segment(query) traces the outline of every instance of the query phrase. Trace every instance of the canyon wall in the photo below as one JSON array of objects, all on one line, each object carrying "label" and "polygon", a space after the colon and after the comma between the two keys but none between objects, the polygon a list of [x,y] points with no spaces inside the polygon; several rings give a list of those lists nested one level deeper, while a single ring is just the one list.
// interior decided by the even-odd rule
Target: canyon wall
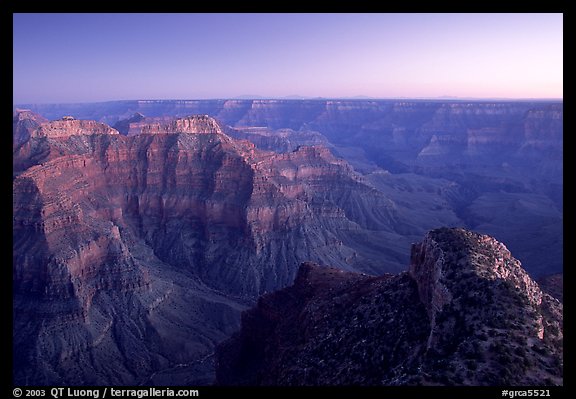
[{"label": "canyon wall", "polygon": [[[259,150],[250,142],[230,138],[215,120],[205,115],[143,125],[141,133],[127,137],[99,122],[68,119],[42,123],[14,153],[13,210],[13,267],[15,354],[14,379],[20,383],[72,384],[209,383],[213,365],[213,346],[238,327],[239,313],[259,295],[286,286],[294,279],[298,264],[307,259],[335,264],[344,269],[377,273],[400,270],[401,248],[409,245],[409,238],[401,234],[402,219],[397,216],[393,203],[323,146],[300,147],[286,154]],[[131,357],[133,350],[141,355]]]}]

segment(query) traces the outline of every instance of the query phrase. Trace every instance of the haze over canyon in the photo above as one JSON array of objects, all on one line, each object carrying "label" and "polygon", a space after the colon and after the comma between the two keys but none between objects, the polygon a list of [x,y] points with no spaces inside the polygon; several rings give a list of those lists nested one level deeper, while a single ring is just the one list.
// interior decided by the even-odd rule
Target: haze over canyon
[{"label": "haze over canyon", "polygon": [[[523,385],[562,385],[563,155],[563,102],[523,102],[379,100],[142,100],[76,104],[23,104],[13,107],[13,194],[14,384],[19,385],[249,385],[404,384]],[[519,364],[513,373],[503,373],[501,367]],[[278,315],[297,321],[287,327]],[[325,367],[320,364],[340,364],[341,368]],[[346,326],[337,319],[345,313]]]}]

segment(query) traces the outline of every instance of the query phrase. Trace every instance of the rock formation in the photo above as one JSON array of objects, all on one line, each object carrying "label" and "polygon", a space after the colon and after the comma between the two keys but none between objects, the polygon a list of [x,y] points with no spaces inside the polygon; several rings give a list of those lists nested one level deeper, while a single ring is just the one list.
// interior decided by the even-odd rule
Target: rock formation
[{"label": "rock formation", "polygon": [[72,117],[68,116],[58,120],[42,124],[32,133],[31,137],[46,137],[50,138],[65,137],[76,135],[116,134],[119,134],[119,132],[104,124],[95,121],[77,120]]},{"label": "rock formation", "polygon": [[132,125],[142,121],[145,117],[144,115],[138,112],[137,112],[128,119],[123,119],[117,122],[113,127],[120,132],[120,134],[126,135],[130,135],[130,128]]},{"label": "rock formation", "polygon": [[[139,134],[127,137],[101,123],[69,119],[41,124],[14,154],[13,209],[13,275],[15,324],[15,381],[54,384],[132,384],[150,382],[210,381],[213,346],[238,326],[240,311],[262,293],[284,287],[294,279],[298,263],[308,259],[333,264],[345,269],[377,272],[398,270],[398,244],[408,240],[396,231],[403,226],[391,201],[364,181],[348,165],[321,146],[304,147],[282,154],[258,150],[251,142],[229,138],[215,120],[202,115],[143,125]],[[142,354],[134,359],[127,354],[133,350]],[[382,237],[393,237],[389,244]],[[189,377],[181,377],[187,368]]]},{"label": "rock formation", "polygon": [[49,121],[43,117],[25,109],[16,109],[13,116],[13,148],[18,147],[29,139],[31,134],[42,124]]},{"label": "rock formation", "polygon": [[[81,119],[93,119],[112,124],[117,123],[122,134],[139,134],[143,114],[149,121],[166,122],[168,117],[182,117],[192,114],[207,114],[238,130],[226,132],[229,136],[251,140],[261,149],[285,152],[293,151],[300,145],[326,145],[337,156],[345,159],[358,171],[365,174],[389,172],[408,182],[406,189],[417,193],[421,183],[434,186],[440,178],[456,184],[458,193],[449,197],[428,195],[428,200],[446,204],[459,220],[458,225],[491,235],[507,243],[529,272],[535,277],[562,272],[563,142],[563,102],[539,101],[464,101],[374,100],[142,100],[84,104],[21,105],[53,119],[72,114]],[[378,188],[389,190],[391,185],[385,184]],[[410,233],[419,237],[425,230]],[[513,209],[508,214],[501,209]]]},{"label": "rock formation", "polygon": [[409,271],[396,275],[370,276],[347,272],[310,263],[302,263],[293,286],[261,297],[256,307],[242,314],[242,329],[217,349],[217,382],[221,385],[528,385],[562,385],[563,367],[562,303],[541,291],[503,244],[490,237],[461,229],[442,228],[429,232],[422,242],[413,246]]}]

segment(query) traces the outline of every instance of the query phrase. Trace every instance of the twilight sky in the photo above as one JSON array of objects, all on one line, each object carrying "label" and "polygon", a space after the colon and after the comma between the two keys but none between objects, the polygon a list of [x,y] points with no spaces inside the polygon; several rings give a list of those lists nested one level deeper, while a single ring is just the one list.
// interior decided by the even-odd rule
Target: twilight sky
[{"label": "twilight sky", "polygon": [[361,95],[380,98],[411,97],[424,98],[446,96],[489,98],[563,98],[563,19],[562,14],[13,14],[13,103],[85,102],[127,99],[176,99],[229,98],[243,96],[281,97],[295,95],[314,97],[352,97]]}]

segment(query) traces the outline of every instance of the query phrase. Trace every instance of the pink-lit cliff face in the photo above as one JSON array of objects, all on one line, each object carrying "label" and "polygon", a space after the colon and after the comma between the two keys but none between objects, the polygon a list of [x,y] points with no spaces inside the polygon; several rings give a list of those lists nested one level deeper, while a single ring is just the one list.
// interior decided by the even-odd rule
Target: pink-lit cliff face
[{"label": "pink-lit cliff face", "polygon": [[169,99],[180,98],[228,98],[245,95],[280,97],[295,95],[315,97],[437,97],[448,96],[494,98],[561,98],[563,94],[563,14],[197,14],[14,14],[14,103],[75,102],[147,98]]},{"label": "pink-lit cliff face", "polygon": [[[370,237],[392,234],[408,242],[393,232],[394,210],[386,197],[362,182],[345,161],[337,159],[324,147],[304,147],[282,154],[256,149],[253,143],[228,137],[213,118],[202,115],[140,125],[141,133],[128,137],[98,121],[62,120],[41,123],[15,151],[13,271],[15,330],[14,348],[21,354],[15,362],[15,380],[56,381],[96,384],[111,380],[118,384],[151,382],[161,384],[164,369],[172,379],[171,364],[186,364],[193,382],[210,384],[212,348],[238,326],[240,311],[259,294],[285,286],[293,280],[299,262],[310,258],[351,269],[363,259],[364,264],[387,266],[372,246],[397,244],[398,240],[372,242],[371,246],[362,244]],[[143,354],[131,361],[118,354],[128,350]],[[363,246],[366,257],[356,250]]]}]

